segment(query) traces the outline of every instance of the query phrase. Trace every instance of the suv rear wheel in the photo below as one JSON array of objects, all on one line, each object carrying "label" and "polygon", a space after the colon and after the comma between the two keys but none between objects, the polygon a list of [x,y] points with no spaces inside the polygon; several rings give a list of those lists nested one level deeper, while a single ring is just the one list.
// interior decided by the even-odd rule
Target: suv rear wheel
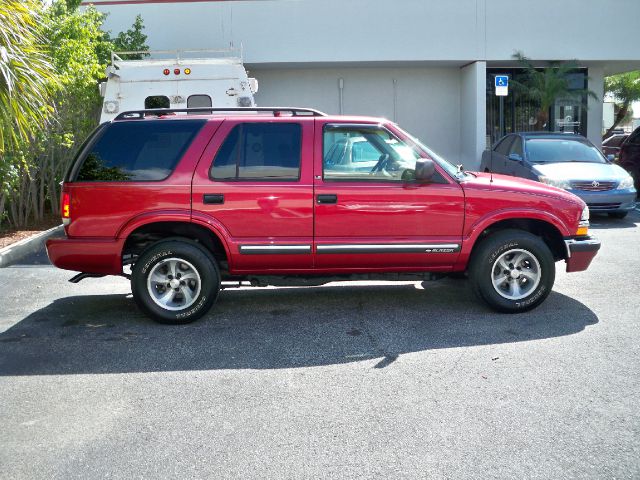
[{"label": "suv rear wheel", "polygon": [[515,230],[503,230],[483,239],[474,252],[469,269],[469,277],[474,292],[492,308],[500,312],[513,313],[526,311],[534,308],[544,301],[551,291],[555,280],[555,267],[553,255],[542,239],[525,231]]},{"label": "suv rear wheel", "polygon": [[147,249],[136,262],[132,272],[131,284],[134,300],[145,313],[160,323],[173,324],[189,323],[199,318],[209,310],[217,298],[220,285],[220,275],[215,260],[212,255],[194,242],[186,240],[167,240],[159,242]]}]

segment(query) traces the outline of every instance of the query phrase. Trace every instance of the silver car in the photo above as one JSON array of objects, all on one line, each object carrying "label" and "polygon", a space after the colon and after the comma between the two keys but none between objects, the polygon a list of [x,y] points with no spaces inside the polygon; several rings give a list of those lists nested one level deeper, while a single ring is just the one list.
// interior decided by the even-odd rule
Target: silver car
[{"label": "silver car", "polygon": [[482,156],[481,170],[536,180],[552,186],[564,189],[578,196],[585,201],[592,212],[604,212],[615,218],[624,218],[635,206],[636,192],[632,178],[624,169],[612,163],[588,140],[581,135],[547,132],[509,134],[495,143],[492,149],[484,152]]}]

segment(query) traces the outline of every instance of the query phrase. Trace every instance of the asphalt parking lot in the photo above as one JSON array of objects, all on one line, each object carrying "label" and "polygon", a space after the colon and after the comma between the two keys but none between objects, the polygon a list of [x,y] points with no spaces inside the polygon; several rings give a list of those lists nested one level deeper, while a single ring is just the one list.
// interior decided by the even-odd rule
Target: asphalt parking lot
[{"label": "asphalt parking lot", "polygon": [[640,478],[640,315],[638,277],[640,270],[640,211],[622,220],[594,216],[591,230],[604,244],[589,271],[567,275],[559,262],[555,290],[541,307],[524,315],[496,315],[474,299],[463,280],[394,284],[376,283],[303,288],[225,290],[208,316],[194,324],[177,327],[157,325],[137,311],[127,281],[119,278],[88,279],[75,286],[66,282],[72,274],[47,266],[42,254],[0,271],[2,302],[0,321],[0,478],[451,478]]}]

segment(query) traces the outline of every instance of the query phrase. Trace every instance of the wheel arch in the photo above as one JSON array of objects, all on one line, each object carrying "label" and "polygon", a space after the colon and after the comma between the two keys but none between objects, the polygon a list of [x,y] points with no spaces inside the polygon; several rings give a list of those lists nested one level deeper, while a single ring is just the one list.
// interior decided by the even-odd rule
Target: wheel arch
[{"label": "wheel arch", "polygon": [[145,249],[159,241],[170,238],[181,237],[189,239],[201,245],[214,256],[222,270],[228,270],[230,258],[228,247],[223,235],[210,226],[192,222],[183,218],[178,219],[160,218],[154,220],[136,224],[135,227],[129,228],[123,236],[125,239],[121,255],[123,260],[130,255],[140,255]]},{"label": "wheel arch", "polygon": [[469,258],[472,258],[475,251],[482,240],[499,231],[510,229],[520,230],[528,232],[541,238],[549,248],[553,256],[555,261],[563,260],[567,258],[566,246],[564,242],[564,236],[561,230],[555,225],[549,221],[538,218],[520,217],[513,217],[495,221],[485,226],[478,233],[469,252]]}]

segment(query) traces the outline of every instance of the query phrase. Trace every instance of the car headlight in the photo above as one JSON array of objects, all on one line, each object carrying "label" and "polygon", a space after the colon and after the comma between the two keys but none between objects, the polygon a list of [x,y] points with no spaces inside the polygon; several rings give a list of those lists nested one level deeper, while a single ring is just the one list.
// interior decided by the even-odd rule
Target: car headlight
[{"label": "car headlight", "polygon": [[619,183],[617,189],[628,189],[633,188],[634,184],[633,178],[632,177],[628,175],[628,176],[622,179]]},{"label": "car headlight", "polygon": [[567,180],[558,179],[552,178],[545,176],[539,176],[538,178],[540,182],[551,186],[563,189],[568,189],[572,186],[570,186],[570,182]]},{"label": "car headlight", "polygon": [[588,222],[590,218],[590,214],[588,206],[585,206],[582,212],[580,220],[582,222]]},{"label": "car headlight", "polygon": [[588,206],[585,206],[581,214],[580,221],[575,234],[579,236],[588,235],[589,222],[590,214]]}]

